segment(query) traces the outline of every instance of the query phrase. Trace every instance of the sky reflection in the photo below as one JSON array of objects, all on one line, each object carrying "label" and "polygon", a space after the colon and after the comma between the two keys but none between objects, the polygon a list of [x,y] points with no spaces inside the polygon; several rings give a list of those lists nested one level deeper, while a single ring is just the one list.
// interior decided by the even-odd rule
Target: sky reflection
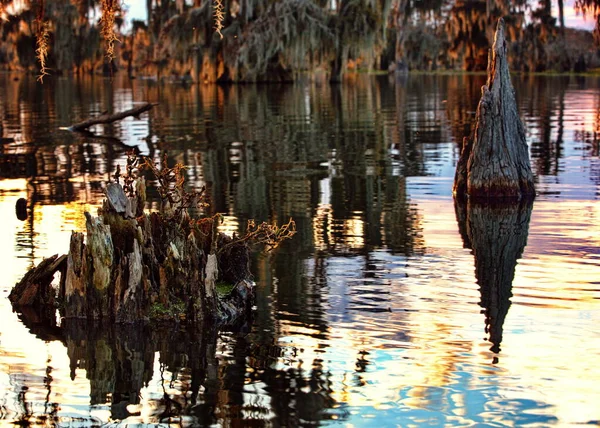
[{"label": "sky reflection", "polygon": [[[161,88],[136,82],[112,94],[104,88],[85,84],[83,94],[47,112],[35,111],[48,122],[35,128],[31,123],[31,112],[44,106],[21,103],[24,113],[4,119],[4,131],[15,132],[16,144],[6,146],[6,153],[32,156],[26,142],[35,141],[36,177],[5,171],[0,182],[0,237],[4,279],[0,287],[3,298],[31,264],[67,250],[71,230],[83,230],[83,212],[96,210],[108,171],[125,160],[122,144],[135,145],[154,158],[167,149],[172,162],[186,162],[192,186],[206,185],[214,199],[213,210],[224,213],[223,232],[242,230],[248,218],[297,220],[298,236],[273,255],[258,255],[253,265],[258,292],[253,324],[238,332],[204,332],[200,336],[178,328],[149,331],[138,326],[104,327],[62,324],[49,330],[27,314],[14,314],[6,298],[0,299],[0,418],[46,424],[49,418],[82,425],[93,422],[162,423],[275,426],[322,425],[366,426],[473,425],[567,425],[599,421],[596,358],[600,354],[599,225],[597,140],[598,81],[517,80],[540,195],[531,207],[484,209],[455,206],[451,193],[457,144],[477,103],[479,76],[419,76],[405,82],[363,78],[346,87],[288,85],[273,91],[258,87]],[[63,126],[81,112],[101,111],[106,103],[120,110],[142,99],[163,102],[152,114],[100,132],[118,136],[122,143],[66,137],[67,143],[45,130]],[[29,221],[21,222],[15,217],[15,203],[20,196],[35,201]],[[5,92],[6,111],[18,111],[15,93]]]}]

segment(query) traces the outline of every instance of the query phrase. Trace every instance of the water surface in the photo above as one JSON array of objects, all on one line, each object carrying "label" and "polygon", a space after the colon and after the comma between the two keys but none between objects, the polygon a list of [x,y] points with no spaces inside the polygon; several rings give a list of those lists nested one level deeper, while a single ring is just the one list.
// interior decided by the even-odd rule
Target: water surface
[{"label": "water surface", "polygon": [[[0,152],[0,249],[3,271],[0,290],[0,421],[44,425],[157,424],[261,426],[343,425],[348,426],[486,425],[495,426],[598,424],[600,420],[597,359],[600,354],[600,166],[598,134],[600,130],[600,81],[594,78],[556,77],[513,77],[520,110],[525,123],[539,197],[531,204],[489,207],[455,205],[450,192],[461,139],[470,129],[485,76],[410,76],[406,79],[362,76],[342,85],[307,83],[255,86],[163,86],[141,81],[57,79],[40,84],[29,78],[0,75],[0,113],[4,138]],[[207,186],[213,201],[210,211],[224,213],[223,231],[243,230],[248,219],[285,221],[293,216],[299,233],[274,254],[256,254],[252,267],[258,294],[252,321],[236,331],[192,333],[183,327],[97,326],[63,320],[59,327],[47,328],[35,313],[14,313],[6,296],[27,269],[49,255],[66,252],[71,231],[84,228],[83,211],[96,211],[109,175],[131,147],[156,159],[167,150],[170,161],[188,164],[188,182],[191,187]],[[160,103],[146,115],[94,128],[95,136],[75,135],[59,129],[103,111],[121,111],[146,101]],[[15,217],[15,202],[23,196],[31,202],[32,215],[23,223]]]}]

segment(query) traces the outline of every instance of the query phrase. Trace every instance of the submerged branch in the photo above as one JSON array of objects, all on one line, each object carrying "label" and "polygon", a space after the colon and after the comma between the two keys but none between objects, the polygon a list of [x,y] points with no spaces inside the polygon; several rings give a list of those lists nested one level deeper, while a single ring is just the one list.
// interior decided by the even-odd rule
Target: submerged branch
[{"label": "submerged branch", "polygon": [[136,117],[145,112],[151,109],[158,104],[152,103],[145,103],[144,105],[121,112],[113,114],[104,113],[99,116],[91,118],[79,123],[72,125],[66,129],[70,131],[81,131],[86,130],[90,127],[97,124],[106,124],[121,120],[127,117],[132,116]]}]

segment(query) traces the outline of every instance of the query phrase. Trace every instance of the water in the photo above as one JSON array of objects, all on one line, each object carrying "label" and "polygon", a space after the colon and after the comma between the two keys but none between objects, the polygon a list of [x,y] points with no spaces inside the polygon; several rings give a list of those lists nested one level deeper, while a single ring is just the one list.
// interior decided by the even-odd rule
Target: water
[{"label": "water", "polygon": [[[513,77],[519,105],[526,128],[539,195],[533,205],[479,208],[454,205],[451,189],[459,142],[470,129],[484,76],[411,76],[406,80],[361,76],[342,86],[314,83],[255,86],[160,86],[141,81],[57,79],[40,84],[29,78],[0,75],[0,108],[4,140],[0,154],[0,250],[3,271],[0,292],[0,421],[52,426],[129,425],[299,426],[318,425],[366,426],[475,425],[495,426],[599,424],[600,419],[597,360],[600,353],[600,149],[600,80],[593,78],[557,77]],[[257,254],[252,263],[258,294],[252,323],[240,331],[192,333],[182,328],[104,327],[64,321],[61,328],[46,328],[33,313],[13,313],[7,298],[12,285],[33,265],[49,255],[67,252],[70,232],[83,229],[83,211],[94,211],[101,201],[104,183],[131,146],[156,159],[166,150],[171,162],[185,162],[190,186],[206,185],[213,199],[212,211],[224,213],[223,231],[241,230],[248,219],[285,221],[293,216],[299,233],[273,255]],[[160,103],[149,114],[93,129],[101,138],[71,134],[58,129],[105,110],[120,111],[146,101]],[[15,217],[15,202],[22,196],[33,202],[33,215],[23,223]]]}]

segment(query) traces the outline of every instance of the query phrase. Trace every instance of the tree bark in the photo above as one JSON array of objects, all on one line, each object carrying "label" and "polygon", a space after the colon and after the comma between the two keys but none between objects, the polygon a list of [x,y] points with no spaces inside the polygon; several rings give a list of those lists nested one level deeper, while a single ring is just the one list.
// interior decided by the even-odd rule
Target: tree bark
[{"label": "tree bark", "polygon": [[533,176],[530,165],[525,129],[520,119],[508,68],[507,47],[504,35],[504,22],[499,18],[493,47],[490,52],[488,62],[488,81],[482,88],[482,95],[477,109],[476,124],[472,136],[464,141],[460,158],[457,166],[453,192],[459,198],[468,197],[480,200],[533,198],[535,194]]},{"label": "tree bark", "polygon": [[45,259],[37,266],[29,271],[14,287],[9,295],[9,300],[16,305],[28,306],[54,304],[54,295],[51,286],[55,274],[60,271],[64,272],[66,259],[65,255],[59,256],[55,255]]},{"label": "tree bark", "polygon": [[[210,322],[214,325],[232,325],[249,313],[254,293],[254,283],[250,281],[248,248],[243,240],[235,241],[217,231],[217,219],[210,218],[197,222],[187,221],[185,216],[177,217],[156,213],[144,214],[140,208],[144,206],[145,184],[143,179],[137,179],[137,197],[126,197],[120,184],[110,183],[107,189],[107,196],[97,218],[85,212],[87,235],[76,232],[72,234],[69,255],[46,259],[28,273],[12,292],[9,300],[16,306],[32,306],[45,310],[49,307],[54,308],[54,291],[50,285],[55,272],[60,270],[62,283],[58,291],[58,301],[63,302],[59,312],[66,318],[83,318],[120,323],[129,323],[151,319],[195,322]],[[228,283],[233,287],[226,293],[219,294],[216,283]]]},{"label": "tree bark", "polygon": [[112,123],[123,119],[130,116],[136,117],[145,112],[153,108],[157,104],[149,103],[145,103],[144,105],[121,112],[113,114],[104,113],[99,116],[92,118],[90,118],[80,123],[74,124],[67,128],[70,131],[81,131],[86,130],[90,127],[97,124],[103,124]]}]

